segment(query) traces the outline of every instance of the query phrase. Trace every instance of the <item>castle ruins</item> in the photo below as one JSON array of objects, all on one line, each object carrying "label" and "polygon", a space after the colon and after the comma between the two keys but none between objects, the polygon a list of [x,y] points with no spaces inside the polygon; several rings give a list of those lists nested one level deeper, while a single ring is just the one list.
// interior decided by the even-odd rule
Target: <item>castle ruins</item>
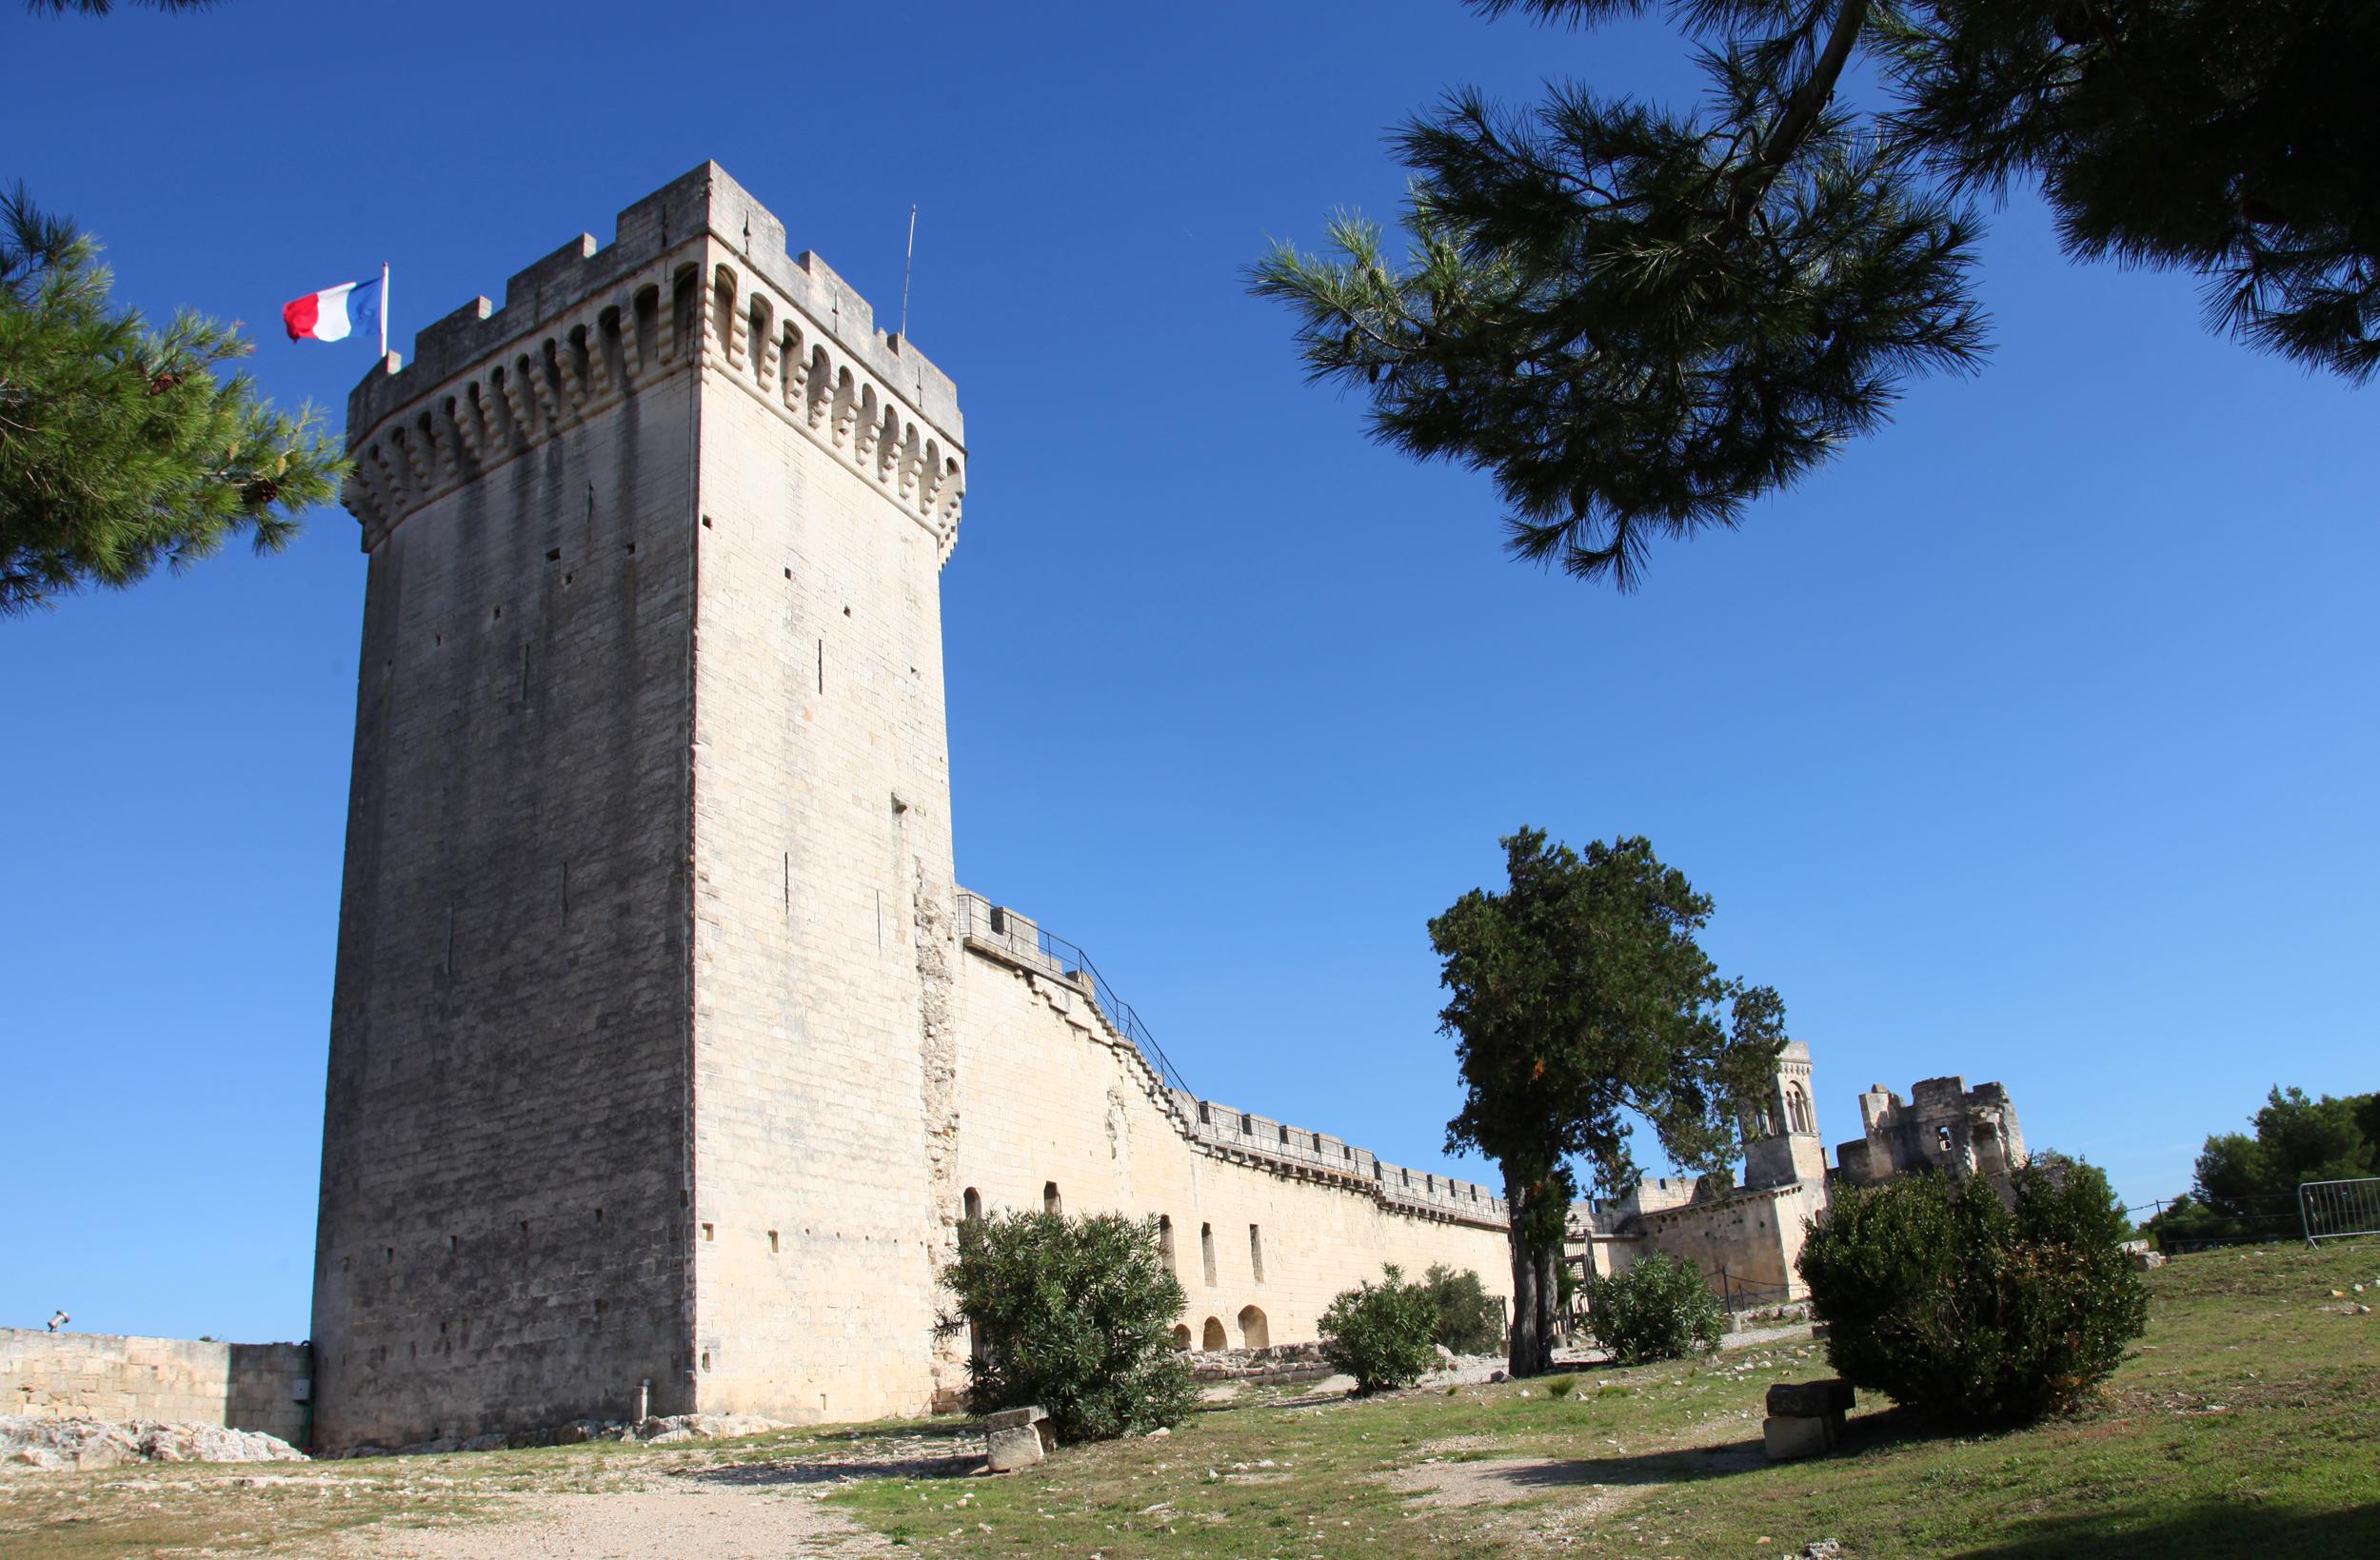
[{"label": "castle ruins", "polygon": [[1735,1310],[1792,1302],[1808,1294],[1796,1266],[1808,1229],[1827,1212],[1833,1184],[1869,1185],[1913,1171],[1930,1170],[1958,1177],[1980,1176],[2005,1191],[2027,1157],[2014,1108],[2004,1087],[1993,1081],[1969,1090],[1961,1077],[1919,1080],[1908,1104],[1879,1084],[1861,1096],[1863,1137],[1837,1145],[1835,1169],[1829,1170],[1815,1115],[1808,1047],[1793,1040],[1781,1055],[1764,1116],[1744,1123],[1745,1167],[1741,1185],[1716,1184],[1716,1178],[1647,1177],[1625,1196],[1575,1202],[1567,1221],[1565,1259],[1576,1276],[1611,1275],[1657,1252],[1694,1261]]}]

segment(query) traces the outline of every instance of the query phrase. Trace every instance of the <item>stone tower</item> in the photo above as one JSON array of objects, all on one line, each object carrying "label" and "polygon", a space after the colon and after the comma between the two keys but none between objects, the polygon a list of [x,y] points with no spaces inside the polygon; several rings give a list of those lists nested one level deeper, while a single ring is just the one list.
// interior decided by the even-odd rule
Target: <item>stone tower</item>
[{"label": "stone tower", "polygon": [[370,554],[332,1027],[314,1296],[319,1447],[462,1437],[635,1412],[742,1411],[814,1419],[928,1406],[934,1266],[952,1188],[951,851],[938,574],[954,543],[965,460],[954,387],[816,257],[787,257],[782,223],[709,164],[623,211],[610,247],[584,236],[510,279],[501,310],[480,298],[420,333],[415,363],[378,365],[349,398],[350,506]]},{"label": "stone tower", "polygon": [[1756,1123],[1747,1123],[1745,1186],[1752,1188],[1786,1186],[1799,1182],[1823,1183],[1826,1175],[1825,1155],[1815,1113],[1810,1050],[1804,1042],[1789,1040],[1777,1060],[1766,1116]]}]

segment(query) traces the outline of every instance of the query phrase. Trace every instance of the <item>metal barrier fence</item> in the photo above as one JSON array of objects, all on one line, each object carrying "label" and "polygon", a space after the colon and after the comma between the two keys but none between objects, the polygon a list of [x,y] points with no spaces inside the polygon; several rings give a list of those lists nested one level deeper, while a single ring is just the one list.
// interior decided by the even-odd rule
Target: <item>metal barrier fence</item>
[{"label": "metal barrier fence", "polygon": [[2187,1193],[2172,1198],[2159,1198],[2123,1210],[2129,1217],[2160,1215],[2175,1204],[2192,1204],[2199,1211],[2204,1224],[2196,1232],[2153,1231],[2158,1249],[2168,1256],[2237,1245],[2281,1242],[2301,1237],[2304,1223],[2295,1193],[2236,1194],[2214,1205]]},{"label": "metal barrier fence", "polygon": [[1096,1004],[1116,1031],[1130,1039],[1167,1088],[1195,1095],[1131,1005],[1121,998],[1081,947],[1020,917],[1003,913],[981,896],[962,889],[957,895],[961,935],[1002,943],[1017,953],[1016,935],[1020,921],[1031,926],[1033,953],[1056,973],[1088,987]]},{"label": "metal barrier fence", "polygon": [[1732,1314],[1798,1303],[1786,1285],[1747,1279],[1731,1274],[1722,1267],[1716,1275],[1725,1309]]},{"label": "metal barrier fence", "polygon": [[2324,1239],[2380,1234],[2380,1177],[2302,1183],[2297,1194],[2302,1233],[2310,1248]]}]

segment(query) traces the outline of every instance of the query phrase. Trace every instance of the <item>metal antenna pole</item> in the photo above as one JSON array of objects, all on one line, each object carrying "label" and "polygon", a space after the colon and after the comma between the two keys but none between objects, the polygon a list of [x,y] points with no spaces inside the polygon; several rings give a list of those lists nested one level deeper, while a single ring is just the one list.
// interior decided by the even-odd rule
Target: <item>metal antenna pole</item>
[{"label": "metal antenna pole", "polygon": [[914,257],[914,245],[918,207],[913,203],[909,220],[906,254],[904,258],[904,270],[901,315],[900,335],[905,344],[907,338],[906,322],[910,286],[910,279]]}]

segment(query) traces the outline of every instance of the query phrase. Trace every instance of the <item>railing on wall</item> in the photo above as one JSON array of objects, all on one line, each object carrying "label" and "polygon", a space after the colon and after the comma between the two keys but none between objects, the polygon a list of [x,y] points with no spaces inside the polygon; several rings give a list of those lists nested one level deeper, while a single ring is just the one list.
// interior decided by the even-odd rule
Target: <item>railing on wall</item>
[{"label": "railing on wall", "polygon": [[2310,1248],[2326,1239],[2380,1234],[2380,1177],[2301,1183],[2297,1193],[2302,1232]]},{"label": "railing on wall", "polygon": [[1079,945],[1050,933],[1023,918],[1002,911],[980,895],[962,889],[958,892],[957,908],[961,936],[999,946],[1065,980],[1086,988],[1113,1029],[1130,1039],[1168,1090],[1193,1094],[1187,1081],[1160,1046],[1135,1010],[1118,995]]}]

